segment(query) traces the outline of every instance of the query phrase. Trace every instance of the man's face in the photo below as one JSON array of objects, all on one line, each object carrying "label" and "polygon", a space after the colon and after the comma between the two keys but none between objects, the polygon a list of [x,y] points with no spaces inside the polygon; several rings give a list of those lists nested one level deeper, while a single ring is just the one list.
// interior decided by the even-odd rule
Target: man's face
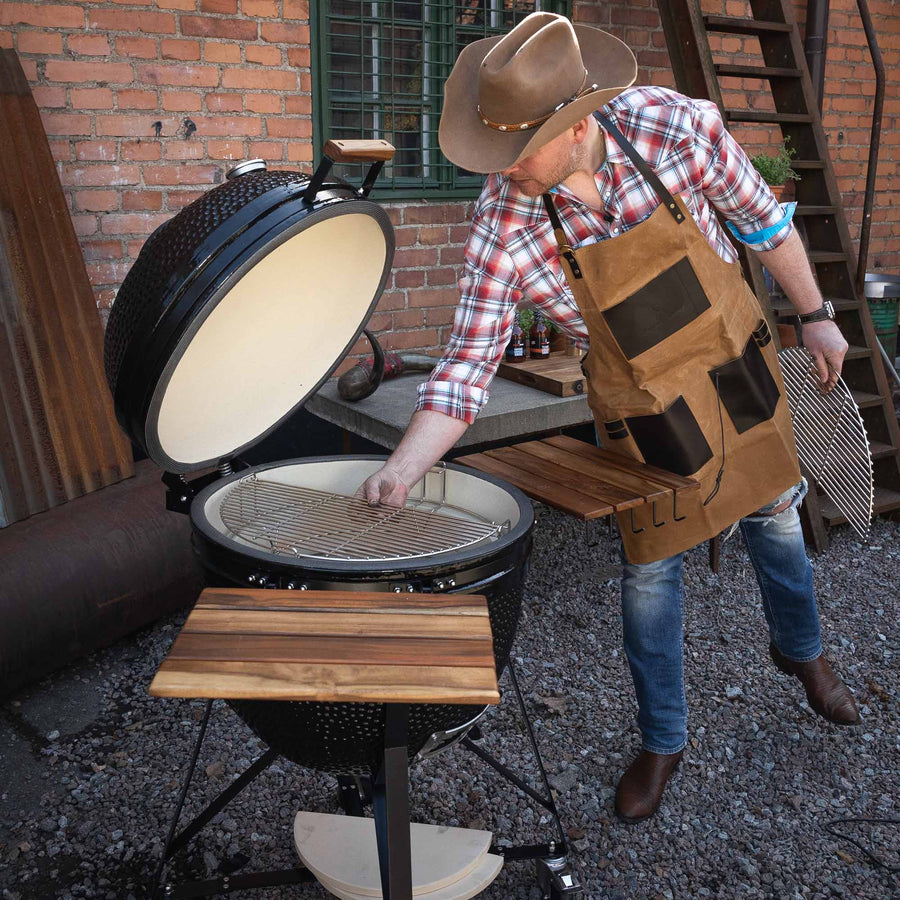
[{"label": "man's face", "polygon": [[522,192],[531,197],[539,196],[559,184],[574,173],[579,167],[577,145],[573,140],[571,127],[509,169],[503,170],[501,174],[510,178]]}]

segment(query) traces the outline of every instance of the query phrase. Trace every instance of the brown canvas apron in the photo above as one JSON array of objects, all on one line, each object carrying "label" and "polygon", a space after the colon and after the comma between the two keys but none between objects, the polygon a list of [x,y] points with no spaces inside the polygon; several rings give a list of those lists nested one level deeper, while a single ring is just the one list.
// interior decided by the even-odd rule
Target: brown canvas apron
[{"label": "brown canvas apron", "polygon": [[689,549],[764,506],[800,480],[796,449],[776,353],[765,317],[738,264],[725,262],[708,243],[679,196],[673,197],[615,126],[600,114],[594,114],[632,160],[663,202],[647,219],[621,235],[573,250],[568,244],[550,194],[543,195],[559,246],[563,269],[588,330],[591,347],[582,364],[588,384],[588,400],[604,447],[700,482],[701,488],[676,505],[648,504],[617,515],[627,558],[632,563],[649,563]]}]

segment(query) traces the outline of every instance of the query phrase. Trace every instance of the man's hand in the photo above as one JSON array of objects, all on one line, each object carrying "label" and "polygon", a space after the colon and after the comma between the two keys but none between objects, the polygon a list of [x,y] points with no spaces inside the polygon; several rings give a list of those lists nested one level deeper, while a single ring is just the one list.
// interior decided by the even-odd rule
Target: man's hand
[{"label": "man's hand", "polygon": [[848,346],[837,325],[831,320],[807,323],[802,326],[803,343],[814,359],[819,377],[822,383],[822,390],[827,394],[836,384]]},{"label": "man's hand", "polygon": [[366,500],[370,506],[378,506],[403,507],[406,501],[409,488],[394,471],[385,466],[367,479],[356,492],[356,496]]}]

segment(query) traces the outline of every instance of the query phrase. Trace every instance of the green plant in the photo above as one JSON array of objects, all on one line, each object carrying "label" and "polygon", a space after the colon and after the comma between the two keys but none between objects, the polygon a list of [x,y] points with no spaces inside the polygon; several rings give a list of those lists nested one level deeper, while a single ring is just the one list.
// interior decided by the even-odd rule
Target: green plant
[{"label": "green plant", "polygon": [[790,137],[785,137],[775,155],[767,154],[760,154],[751,158],[751,163],[768,185],[773,186],[783,185],[789,180],[800,180],[800,176],[791,168],[791,160],[796,154],[796,150],[787,146],[790,141]]},{"label": "green plant", "polygon": [[[521,327],[527,334],[530,330],[534,320],[534,315],[535,311],[534,307],[527,303],[518,307],[517,311]],[[550,330],[555,332],[559,330],[553,321],[545,317],[545,322]]]}]

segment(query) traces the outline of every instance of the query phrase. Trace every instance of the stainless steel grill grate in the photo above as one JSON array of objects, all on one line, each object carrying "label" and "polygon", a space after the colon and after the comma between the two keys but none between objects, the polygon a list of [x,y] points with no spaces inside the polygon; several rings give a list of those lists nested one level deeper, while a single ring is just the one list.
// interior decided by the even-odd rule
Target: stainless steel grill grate
[{"label": "stainless steel grill grate", "polygon": [[839,378],[836,386],[827,395],[821,392],[819,379],[811,354],[803,348],[793,347],[779,351],[779,359],[784,377],[800,461],[812,474],[815,480],[832,500],[857,533],[866,538],[871,520],[874,497],[872,463],[867,435],[857,405],[843,380]]},{"label": "stainless steel grill grate", "polygon": [[222,502],[220,513],[225,526],[235,537],[278,555],[324,559],[383,561],[411,559],[456,550],[495,538],[510,528],[510,522],[497,524],[447,502],[443,481],[440,500],[430,500],[423,496],[409,499],[405,508],[370,507],[361,499],[331,492],[264,479],[251,475],[239,481]]}]

